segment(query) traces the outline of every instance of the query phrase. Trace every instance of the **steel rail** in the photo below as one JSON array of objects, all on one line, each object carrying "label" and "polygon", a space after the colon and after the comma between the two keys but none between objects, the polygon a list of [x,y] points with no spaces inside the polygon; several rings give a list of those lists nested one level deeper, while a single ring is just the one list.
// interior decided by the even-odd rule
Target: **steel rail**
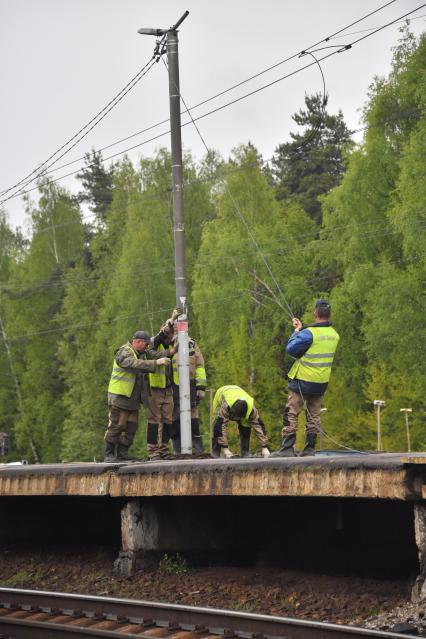
[{"label": "steel rail", "polygon": [[218,609],[197,607],[136,600],[30,590],[0,588],[0,637],[11,637],[15,639],[86,639],[90,637],[120,638],[127,637],[169,637],[175,639],[206,639],[212,635],[225,638],[242,637],[246,639],[262,637],[269,639],[279,638],[292,639],[358,639],[362,638],[403,639],[407,636],[402,634],[320,622]]}]

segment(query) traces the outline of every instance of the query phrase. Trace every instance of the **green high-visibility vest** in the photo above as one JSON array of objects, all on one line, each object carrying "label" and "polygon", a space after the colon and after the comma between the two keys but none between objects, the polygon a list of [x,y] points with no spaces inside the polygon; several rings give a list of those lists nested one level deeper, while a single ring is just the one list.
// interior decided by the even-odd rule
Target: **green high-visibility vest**
[{"label": "green high-visibility vest", "polygon": [[[151,388],[166,388],[166,366],[161,366],[156,368],[158,372],[154,373],[149,373],[149,380]],[[165,350],[163,345],[161,343],[157,350]]]},{"label": "green high-visibility vest", "polygon": [[328,382],[330,378],[332,364],[339,340],[339,335],[332,326],[327,326],[321,327],[315,326],[311,326],[307,329],[313,334],[313,341],[311,345],[304,355],[294,363],[288,374],[289,379],[296,378],[305,381],[323,384]]},{"label": "green high-visibility vest", "polygon": [[[120,367],[114,359],[111,377],[108,388],[108,392],[111,393],[125,396],[129,398],[133,391],[136,379],[136,373],[131,372]],[[136,361],[139,357],[137,351],[129,344],[128,347]]]},{"label": "green high-visibility vest", "polygon": [[176,355],[175,353],[172,358],[172,368],[173,378],[173,382],[175,385],[179,385],[179,380],[178,365]]},{"label": "green high-visibility vest", "polygon": [[246,391],[235,385],[227,385],[222,387],[221,387],[216,391],[213,402],[213,413],[216,414],[223,400],[231,407],[239,400],[243,400],[247,402],[248,410],[243,420],[248,420],[254,406],[254,399]]},{"label": "green high-visibility vest", "polygon": [[201,366],[197,366],[195,372],[195,379],[196,387],[205,387],[207,383],[205,367]]}]

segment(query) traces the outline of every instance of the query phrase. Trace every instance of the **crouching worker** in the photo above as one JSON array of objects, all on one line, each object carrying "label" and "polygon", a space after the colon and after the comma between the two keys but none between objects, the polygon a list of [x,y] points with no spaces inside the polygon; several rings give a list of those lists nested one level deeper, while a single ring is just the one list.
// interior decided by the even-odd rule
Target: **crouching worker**
[{"label": "crouching worker", "polygon": [[227,437],[227,428],[229,421],[237,421],[240,435],[240,450],[242,458],[249,456],[251,428],[253,428],[261,444],[263,457],[269,457],[268,440],[264,424],[257,409],[254,405],[254,400],[249,394],[239,387],[234,385],[225,385],[216,391],[213,402],[213,411],[215,419],[213,426],[212,453],[214,457],[220,457],[222,449],[225,457],[230,459],[233,455],[229,448]]},{"label": "crouching worker", "polygon": [[105,456],[104,461],[109,462],[132,460],[127,451],[133,442],[138,425],[138,414],[142,398],[146,397],[148,382],[146,374],[160,372],[162,367],[170,363],[170,359],[166,357],[148,360],[146,353],[151,344],[150,335],[145,331],[137,331],[133,336],[132,340],[122,346],[116,351],[113,363],[113,368],[108,390],[109,423],[105,436]]}]

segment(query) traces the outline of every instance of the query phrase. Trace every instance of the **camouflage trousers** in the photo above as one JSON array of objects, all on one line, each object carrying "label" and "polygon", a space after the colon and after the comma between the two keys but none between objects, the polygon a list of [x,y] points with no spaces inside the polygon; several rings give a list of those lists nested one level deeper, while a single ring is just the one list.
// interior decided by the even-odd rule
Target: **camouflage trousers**
[{"label": "camouflage trousers", "polygon": [[[228,447],[227,431],[228,425],[231,420],[229,418],[229,409],[228,404],[223,400],[214,423],[213,434],[213,438],[223,449]],[[262,447],[268,447],[268,439],[264,424],[257,409],[253,407],[247,422],[244,426],[249,427],[253,429]]]},{"label": "camouflage trousers", "polygon": [[121,444],[128,447],[133,443],[134,437],[138,427],[138,410],[124,410],[114,406],[110,406],[108,413],[109,420],[107,429],[104,436],[105,441],[116,444]]},{"label": "camouflage trousers", "polygon": [[306,420],[306,434],[319,434],[321,427],[321,408],[323,395],[308,395],[304,394],[303,397],[297,392],[291,391],[284,409],[282,435],[283,437],[297,433],[298,425],[298,418],[301,411],[305,408]]},{"label": "camouflage trousers", "polygon": [[169,443],[171,436],[173,412],[173,395],[171,387],[163,389],[157,388],[151,388],[151,393],[148,397],[148,402],[147,419],[148,423],[147,428],[147,447],[149,456],[161,456],[169,452]]}]

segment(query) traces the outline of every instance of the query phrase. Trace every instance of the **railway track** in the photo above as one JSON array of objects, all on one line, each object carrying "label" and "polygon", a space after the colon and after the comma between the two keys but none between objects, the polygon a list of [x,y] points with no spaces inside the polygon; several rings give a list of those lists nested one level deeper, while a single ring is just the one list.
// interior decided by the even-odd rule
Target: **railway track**
[{"label": "railway track", "polygon": [[196,607],[123,599],[28,590],[0,588],[0,639],[86,639],[90,637],[118,638],[207,639],[339,639],[396,638],[404,639],[408,635],[289,618]]}]

